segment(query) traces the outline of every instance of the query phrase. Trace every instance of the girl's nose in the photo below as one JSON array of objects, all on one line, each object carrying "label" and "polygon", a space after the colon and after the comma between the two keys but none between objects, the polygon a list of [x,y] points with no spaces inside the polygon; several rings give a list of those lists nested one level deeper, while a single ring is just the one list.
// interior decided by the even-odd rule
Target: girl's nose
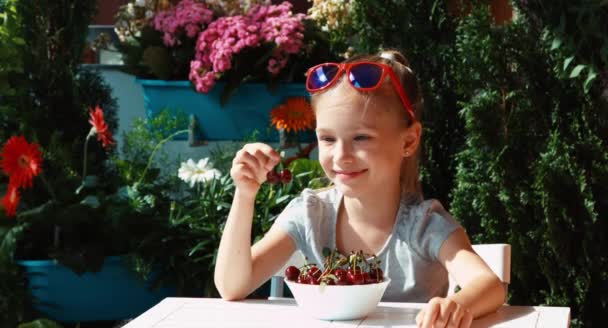
[{"label": "girl's nose", "polygon": [[334,159],[335,162],[340,165],[341,164],[352,164],[354,161],[354,153],[351,144],[346,142],[340,141],[338,141],[335,148]]}]

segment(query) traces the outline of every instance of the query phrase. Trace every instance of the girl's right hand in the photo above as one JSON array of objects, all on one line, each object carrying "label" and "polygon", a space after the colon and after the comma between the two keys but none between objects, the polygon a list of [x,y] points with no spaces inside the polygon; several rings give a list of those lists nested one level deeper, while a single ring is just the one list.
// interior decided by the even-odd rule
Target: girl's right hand
[{"label": "girl's right hand", "polygon": [[249,196],[255,196],[262,183],[266,181],[267,174],[280,160],[280,156],[273,148],[266,144],[260,143],[251,143],[246,145],[236,153],[232,163],[232,167],[230,172],[236,187],[239,191]]}]

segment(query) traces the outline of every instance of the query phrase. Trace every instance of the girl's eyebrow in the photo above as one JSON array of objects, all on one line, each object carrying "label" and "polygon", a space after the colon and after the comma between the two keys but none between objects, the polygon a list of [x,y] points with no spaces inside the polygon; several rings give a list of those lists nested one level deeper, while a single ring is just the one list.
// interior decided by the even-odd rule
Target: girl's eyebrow
[{"label": "girl's eyebrow", "polygon": [[[367,124],[364,124],[353,129],[353,131],[361,130],[376,131],[379,129],[375,126]],[[316,128],[315,131],[318,132],[330,133],[333,132],[333,129],[325,128]]]}]

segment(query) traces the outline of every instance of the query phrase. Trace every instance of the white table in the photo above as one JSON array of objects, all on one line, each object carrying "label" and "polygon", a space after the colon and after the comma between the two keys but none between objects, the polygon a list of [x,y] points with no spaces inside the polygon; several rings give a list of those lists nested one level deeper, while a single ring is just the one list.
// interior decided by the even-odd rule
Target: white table
[{"label": "white table", "polygon": [[[415,317],[419,310],[425,304],[419,303],[395,303],[381,302],[375,311],[364,319],[349,321],[324,321],[312,319],[297,307],[293,299],[271,300],[248,300],[236,302],[229,302],[221,299],[207,298],[167,298],[127,324],[122,328],[160,328],[247,327],[315,328],[320,327],[365,327],[369,328],[390,327],[416,327]],[[570,314],[570,309],[566,307],[516,306],[504,305],[495,313],[478,319],[473,322],[473,327],[512,327],[525,328],[529,327],[558,328],[569,328]]]}]

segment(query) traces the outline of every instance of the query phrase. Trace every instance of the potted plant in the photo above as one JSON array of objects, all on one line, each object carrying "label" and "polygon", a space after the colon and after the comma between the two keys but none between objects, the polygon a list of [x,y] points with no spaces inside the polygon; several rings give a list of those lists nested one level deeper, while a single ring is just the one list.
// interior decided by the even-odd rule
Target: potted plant
[{"label": "potted plant", "polygon": [[332,58],[325,36],[306,15],[292,13],[289,1],[273,6],[267,1],[209,1],[183,0],[172,3],[155,1],[133,1],[122,7],[117,15],[116,30],[120,40],[120,48],[129,71],[136,76],[144,91],[147,113],[155,113],[164,108],[179,109],[195,115],[202,128],[203,137],[208,140],[241,140],[256,129],[262,133],[261,140],[278,140],[276,132],[268,128],[270,110],[287,97],[307,95],[303,84],[305,70],[312,65]]}]

